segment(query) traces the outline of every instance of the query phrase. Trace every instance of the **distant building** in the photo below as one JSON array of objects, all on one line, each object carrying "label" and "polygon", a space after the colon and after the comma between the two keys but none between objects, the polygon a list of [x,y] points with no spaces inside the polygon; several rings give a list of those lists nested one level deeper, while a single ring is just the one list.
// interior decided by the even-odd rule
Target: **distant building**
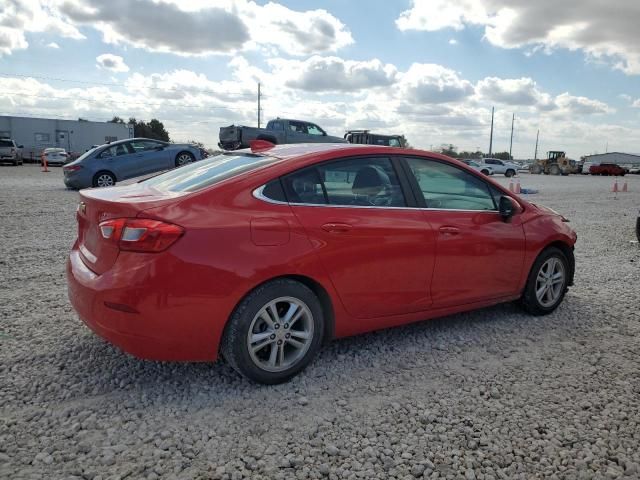
[{"label": "distant building", "polygon": [[590,162],[593,164],[612,163],[620,165],[629,165],[640,166],[640,154],[636,154],[616,152],[608,152],[608,153],[589,155],[585,156],[585,163]]},{"label": "distant building", "polygon": [[64,120],[40,118],[9,116],[0,116],[0,138],[5,137],[11,138],[19,145],[23,145],[23,158],[28,159],[32,154],[36,158],[44,148],[53,147],[58,147],[77,154],[83,153],[93,145],[98,145],[117,140],[134,137],[133,125],[79,120]]}]

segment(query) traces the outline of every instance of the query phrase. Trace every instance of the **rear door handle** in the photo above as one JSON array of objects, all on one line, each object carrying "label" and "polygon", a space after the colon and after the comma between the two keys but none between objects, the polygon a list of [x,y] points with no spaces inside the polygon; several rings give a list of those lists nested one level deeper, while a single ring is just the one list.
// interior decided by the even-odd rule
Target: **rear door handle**
[{"label": "rear door handle", "polygon": [[352,226],[348,224],[344,223],[327,223],[321,226],[321,228],[326,231],[332,233],[344,233],[350,231],[352,228]]},{"label": "rear door handle", "polygon": [[460,229],[456,227],[450,226],[443,226],[439,228],[439,232],[442,234],[449,235],[456,235],[460,233]]}]

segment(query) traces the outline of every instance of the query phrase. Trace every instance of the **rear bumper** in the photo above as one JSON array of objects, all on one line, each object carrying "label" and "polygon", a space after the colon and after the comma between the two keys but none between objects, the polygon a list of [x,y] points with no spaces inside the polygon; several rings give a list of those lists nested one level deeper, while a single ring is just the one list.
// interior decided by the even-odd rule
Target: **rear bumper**
[{"label": "rear bumper", "polygon": [[220,312],[205,301],[195,305],[182,298],[172,298],[171,293],[153,283],[151,273],[159,267],[149,255],[137,255],[143,259],[137,264],[133,261],[117,262],[112,269],[101,275],[94,273],[82,261],[78,248],[75,244],[67,263],[68,294],[71,303],[82,321],[96,334],[129,354],[142,359],[165,361],[211,361],[217,358],[218,346],[224,325],[222,317],[218,322],[212,312]]}]

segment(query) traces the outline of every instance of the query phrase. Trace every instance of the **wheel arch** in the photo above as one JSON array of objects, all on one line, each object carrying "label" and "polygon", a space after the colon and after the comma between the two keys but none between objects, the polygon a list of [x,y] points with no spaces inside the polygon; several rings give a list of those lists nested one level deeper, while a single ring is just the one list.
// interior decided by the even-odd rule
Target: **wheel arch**
[{"label": "wheel arch", "polygon": [[324,333],[322,343],[325,344],[334,338],[335,330],[335,312],[332,300],[326,288],[318,281],[308,276],[299,274],[286,274],[266,279],[259,283],[254,285],[241,296],[236,303],[226,319],[221,338],[224,337],[230,321],[238,307],[248,295],[261,286],[273,281],[287,279],[295,281],[304,285],[308,288],[315,294],[319,301],[323,310],[325,323]]},{"label": "wheel arch", "polygon": [[261,134],[256,137],[256,140],[263,140],[268,141],[274,144],[274,145],[278,143],[276,138],[275,137],[270,135]]},{"label": "wheel arch", "polygon": [[542,252],[551,247],[554,247],[558,249],[564,254],[568,261],[569,265],[569,277],[567,282],[567,286],[572,286],[574,282],[575,264],[574,248],[568,244],[560,240],[556,240],[546,245],[538,253],[537,258]]}]

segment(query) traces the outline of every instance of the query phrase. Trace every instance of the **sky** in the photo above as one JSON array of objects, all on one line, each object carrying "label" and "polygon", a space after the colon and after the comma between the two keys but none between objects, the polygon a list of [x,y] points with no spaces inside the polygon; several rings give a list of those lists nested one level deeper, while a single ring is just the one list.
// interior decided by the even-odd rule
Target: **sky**
[{"label": "sky", "polygon": [[634,0],[398,0],[257,1],[235,0],[0,0],[0,115],[12,115],[105,121],[113,117],[162,120],[174,141],[199,141],[212,148],[217,144],[219,127],[233,124],[258,125],[257,90],[261,84],[262,121],[277,117],[311,120],[332,134],[342,136],[347,129],[369,129],[378,133],[404,134],[414,148],[435,149],[451,143],[461,150],[488,150],[492,106],[495,110],[494,151],[509,151],[512,114],[515,118],[513,157],[533,158],[537,130],[540,134],[539,152],[564,149],[571,158],[607,151],[640,152],[640,1]]}]

